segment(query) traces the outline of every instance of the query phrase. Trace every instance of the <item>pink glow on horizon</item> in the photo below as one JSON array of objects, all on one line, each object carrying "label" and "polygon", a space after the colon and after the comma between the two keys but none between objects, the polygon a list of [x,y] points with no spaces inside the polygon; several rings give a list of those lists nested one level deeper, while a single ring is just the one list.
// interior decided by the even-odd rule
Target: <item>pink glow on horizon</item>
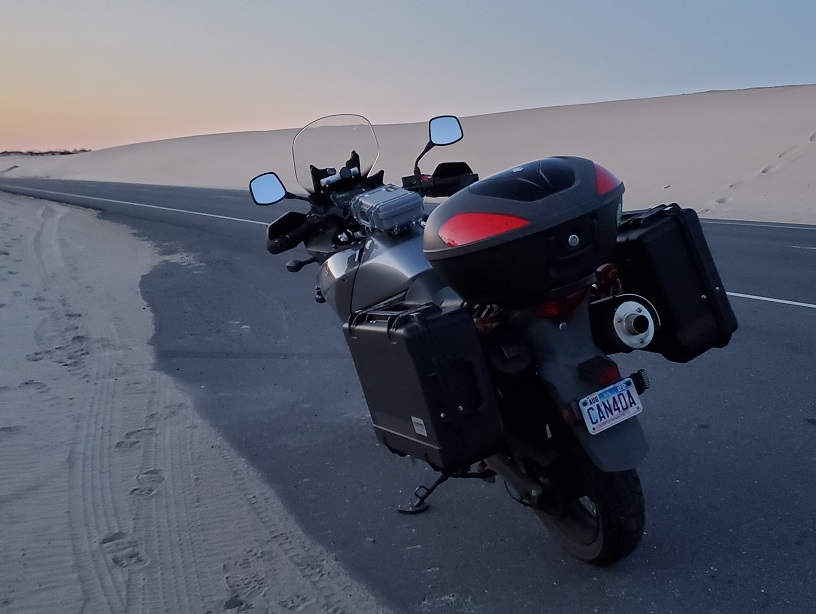
[{"label": "pink glow on horizon", "polygon": [[434,15],[434,29],[422,28],[388,2],[360,0],[347,12],[330,0],[312,0],[308,3],[272,3],[262,0],[227,3],[214,0],[144,0],[139,3],[113,3],[108,0],[41,0],[7,3],[0,22],[0,150],[98,148],[191,135],[299,127],[322,115],[345,112],[361,113],[376,123],[413,123],[438,114],[474,115],[517,109],[724,89],[816,82],[816,41],[809,29],[816,19],[816,3],[786,0],[784,11],[777,5],[742,6],[739,20],[733,20],[732,7],[694,0],[675,6],[648,6],[635,2],[540,3],[533,0],[483,4],[473,11],[473,0],[418,0],[410,5],[417,15]]}]

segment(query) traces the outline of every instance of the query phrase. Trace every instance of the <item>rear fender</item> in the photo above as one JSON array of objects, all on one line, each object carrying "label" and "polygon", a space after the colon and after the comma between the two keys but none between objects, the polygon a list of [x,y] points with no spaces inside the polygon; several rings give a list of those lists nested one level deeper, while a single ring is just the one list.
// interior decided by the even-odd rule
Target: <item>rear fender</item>
[{"label": "rear fender", "polygon": [[598,386],[580,378],[578,366],[586,361],[598,356],[608,359],[593,343],[589,316],[588,303],[584,303],[566,319],[531,319],[524,325],[526,337],[534,356],[537,377],[544,386],[557,408],[561,409],[561,417],[569,426],[580,444],[598,468],[606,472],[617,472],[635,468],[645,457],[648,451],[648,445],[637,417],[630,418],[598,434],[590,435],[581,416],[575,416],[570,409],[570,404],[598,390]]}]

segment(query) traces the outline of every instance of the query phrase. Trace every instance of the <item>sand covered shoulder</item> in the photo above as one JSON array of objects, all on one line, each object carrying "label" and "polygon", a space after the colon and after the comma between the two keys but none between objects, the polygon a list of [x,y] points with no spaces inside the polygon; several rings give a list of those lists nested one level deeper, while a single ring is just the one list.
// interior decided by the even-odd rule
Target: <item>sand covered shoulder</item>
[{"label": "sand covered shoulder", "polygon": [[[626,184],[625,206],[633,210],[671,201],[697,210],[703,217],[816,224],[816,184],[813,171],[816,166],[816,85],[726,91],[528,110],[462,118],[466,138],[452,147],[435,149],[427,157],[422,169],[429,173],[438,161],[464,159],[483,177],[520,163],[553,155],[576,155],[591,158],[615,172]],[[246,189],[249,178],[268,170],[276,170],[291,190],[299,190],[292,171],[291,142],[295,130],[208,135],[123,146],[78,155],[34,158],[0,157],[0,184],[4,177],[46,177],[221,188]],[[375,126],[382,155],[376,167],[386,169],[386,181],[399,183],[402,175],[409,174],[428,137],[426,123]]]},{"label": "sand covered shoulder", "polygon": [[94,212],[0,193],[0,439],[0,610],[54,612],[181,612],[266,611],[382,611],[371,596],[322,549],[308,539],[262,479],[193,411],[188,396],[167,376],[154,370],[149,340],[153,332],[152,314],[137,290],[141,276],[161,261],[151,243],[135,238],[127,228],[97,219]]}]

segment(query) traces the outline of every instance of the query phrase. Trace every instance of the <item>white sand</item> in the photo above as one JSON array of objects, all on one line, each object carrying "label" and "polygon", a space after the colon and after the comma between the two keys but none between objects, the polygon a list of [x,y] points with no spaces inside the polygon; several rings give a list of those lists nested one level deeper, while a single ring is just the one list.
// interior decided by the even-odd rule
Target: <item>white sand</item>
[{"label": "white sand", "polygon": [[191,408],[190,401],[169,377],[154,370],[151,347],[152,315],[138,293],[140,277],[161,260],[149,243],[134,238],[126,228],[96,219],[94,212],[0,193],[0,527],[0,612],[154,612],[169,613],[242,611],[357,612],[381,611],[368,593],[353,581],[325,551],[308,540],[271,490]]},{"label": "white sand", "polygon": [[[708,217],[789,222],[816,223],[816,185],[813,178],[816,167],[816,86],[787,87],[719,92],[531,110],[464,118],[465,139],[458,144],[430,152],[423,169],[430,172],[438,161],[463,158],[483,177],[522,162],[552,155],[579,155],[595,159],[623,179],[627,187],[626,208],[642,208],[675,201]],[[61,178],[244,189],[252,175],[275,169],[294,192],[298,187],[292,175],[291,142],[295,130],[192,137],[112,148],[73,156],[46,158],[0,157],[0,177],[47,176]],[[377,126],[382,158],[377,167],[386,169],[386,179],[396,183],[413,168],[413,161],[427,140],[426,124]]]}]

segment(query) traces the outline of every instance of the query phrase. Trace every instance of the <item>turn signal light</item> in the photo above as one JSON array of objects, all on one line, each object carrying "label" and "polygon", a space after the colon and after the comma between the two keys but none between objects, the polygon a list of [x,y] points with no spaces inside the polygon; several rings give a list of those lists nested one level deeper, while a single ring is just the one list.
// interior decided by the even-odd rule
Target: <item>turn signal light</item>
[{"label": "turn signal light", "polygon": [[598,195],[604,195],[616,188],[622,183],[614,174],[604,167],[595,163],[596,191]]}]

